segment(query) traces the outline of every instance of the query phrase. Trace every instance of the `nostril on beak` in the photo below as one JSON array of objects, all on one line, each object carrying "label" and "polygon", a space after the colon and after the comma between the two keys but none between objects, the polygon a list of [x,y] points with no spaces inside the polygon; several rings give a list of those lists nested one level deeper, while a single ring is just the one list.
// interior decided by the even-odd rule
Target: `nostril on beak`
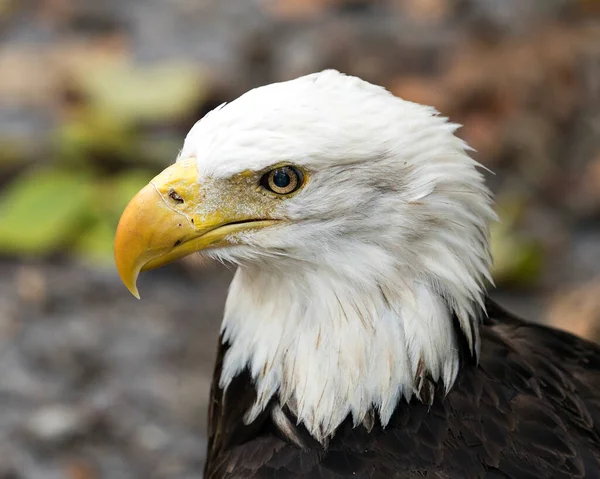
[{"label": "nostril on beak", "polygon": [[179,204],[184,203],[184,201],[182,197],[173,189],[171,188],[168,193],[169,198],[170,198],[174,201]]}]

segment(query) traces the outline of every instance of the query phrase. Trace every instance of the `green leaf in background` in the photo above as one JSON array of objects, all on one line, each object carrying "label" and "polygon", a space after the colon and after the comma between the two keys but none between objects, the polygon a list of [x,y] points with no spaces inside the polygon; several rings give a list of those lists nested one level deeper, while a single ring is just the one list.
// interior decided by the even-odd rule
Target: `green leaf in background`
[{"label": "green leaf in background", "polygon": [[77,233],[85,219],[94,185],[87,174],[49,169],[31,171],[22,175],[8,185],[0,196],[0,252],[18,254],[47,254],[67,244]]},{"label": "green leaf in background", "polygon": [[498,198],[496,209],[500,218],[500,222],[491,224],[491,245],[494,262],[492,274],[497,285],[532,286],[537,283],[541,275],[544,262],[544,254],[542,246],[538,241],[518,235],[516,231],[517,225],[522,218],[525,208],[525,199],[516,195],[505,195]]},{"label": "green leaf in background", "polygon": [[123,64],[109,63],[105,65],[96,65],[89,71],[84,72],[79,79],[80,85],[92,109],[124,122],[133,124],[146,121],[171,121],[182,117],[205,96],[207,87],[200,69],[189,63],[171,63],[145,67]]},{"label": "green leaf in background", "polygon": [[94,221],[89,227],[77,240],[75,247],[77,254],[85,260],[99,266],[113,263],[113,245],[115,232],[120,216],[128,203],[138,191],[150,181],[155,173],[141,169],[124,172],[114,177],[108,178],[99,182],[94,189],[91,213]]},{"label": "green leaf in background", "polygon": [[74,249],[75,253],[85,262],[100,267],[110,265],[114,263],[113,256],[113,248],[115,229],[113,223],[104,218],[94,224],[79,236]]},{"label": "green leaf in background", "polygon": [[137,153],[137,139],[133,128],[118,120],[88,109],[84,114],[63,123],[57,131],[54,138],[57,156],[61,159],[63,164],[82,165],[90,165],[90,156],[96,154],[102,154],[121,157],[135,157]]}]

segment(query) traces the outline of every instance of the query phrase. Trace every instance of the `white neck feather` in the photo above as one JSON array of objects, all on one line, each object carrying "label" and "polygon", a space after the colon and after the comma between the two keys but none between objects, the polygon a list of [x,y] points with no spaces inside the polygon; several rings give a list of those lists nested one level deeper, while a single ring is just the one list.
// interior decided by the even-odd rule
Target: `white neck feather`
[{"label": "white neck feather", "polygon": [[[333,434],[342,421],[351,413],[355,424],[365,421],[370,411],[377,411],[382,424],[386,426],[399,400],[417,394],[422,374],[426,374],[436,381],[441,380],[447,390],[452,386],[459,368],[459,354],[450,311],[443,298],[430,285],[417,281],[408,282],[399,275],[385,281],[381,277],[376,282],[357,271],[354,277],[341,277],[331,269],[296,271],[291,275],[259,266],[239,268],[230,287],[222,330],[224,342],[231,344],[224,359],[220,386],[226,388],[231,380],[247,367],[250,371],[257,389],[257,401],[244,419],[249,423],[265,408],[271,398],[277,393],[281,405],[292,406],[298,418],[317,440],[324,441]],[[469,316],[469,305],[457,305]]]}]

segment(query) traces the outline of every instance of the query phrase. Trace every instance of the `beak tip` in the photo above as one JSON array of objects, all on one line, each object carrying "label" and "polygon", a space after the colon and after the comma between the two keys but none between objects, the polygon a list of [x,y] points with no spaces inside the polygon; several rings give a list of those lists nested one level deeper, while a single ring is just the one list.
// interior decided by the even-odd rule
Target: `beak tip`
[{"label": "beak tip", "polygon": [[136,265],[132,265],[128,263],[124,266],[119,262],[117,257],[117,269],[122,282],[127,289],[135,298],[140,299],[140,295],[137,286],[137,279],[139,274],[140,268]]},{"label": "beak tip", "polygon": [[140,296],[135,279],[132,281],[127,281],[122,279],[123,282],[127,289],[135,298],[139,300]]}]

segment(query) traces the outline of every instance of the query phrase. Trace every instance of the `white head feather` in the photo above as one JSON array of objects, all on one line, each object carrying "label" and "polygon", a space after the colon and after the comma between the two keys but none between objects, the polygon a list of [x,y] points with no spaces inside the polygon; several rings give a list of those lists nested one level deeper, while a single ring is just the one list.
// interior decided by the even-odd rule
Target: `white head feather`
[{"label": "white head feather", "polygon": [[281,215],[292,221],[284,226],[246,234],[241,246],[208,253],[239,265],[228,296],[222,329],[224,341],[229,343],[220,384],[225,388],[235,376],[248,367],[256,383],[258,400],[245,419],[251,422],[273,397],[290,406],[316,439],[326,441],[349,413],[357,425],[374,409],[385,426],[400,399],[418,394],[423,373],[451,388],[459,369],[459,351],[451,317],[455,316],[474,356],[478,349],[477,313],[481,307],[490,259],[488,225],[494,217],[489,193],[465,143],[453,135],[457,127],[438,115],[434,109],[399,99],[380,87],[332,70],[258,88],[205,116],[188,134],[180,157],[196,156],[201,177],[227,177],[245,170],[259,170],[285,161],[311,170],[310,180],[300,193],[281,202]]}]

